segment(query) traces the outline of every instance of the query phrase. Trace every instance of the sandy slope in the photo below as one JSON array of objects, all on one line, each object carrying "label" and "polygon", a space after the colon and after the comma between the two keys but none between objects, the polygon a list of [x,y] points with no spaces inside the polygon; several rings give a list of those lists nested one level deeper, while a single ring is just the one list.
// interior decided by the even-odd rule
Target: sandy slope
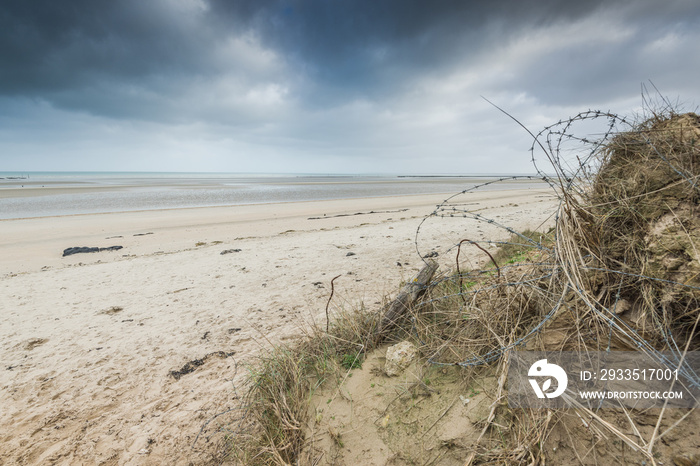
[{"label": "sandy slope", "polygon": [[[246,364],[264,346],[300,335],[302,327],[314,320],[324,323],[331,278],[340,274],[330,311],[364,302],[368,309],[377,309],[384,296],[395,292],[401,280],[410,279],[423,264],[414,247],[416,227],[445,195],[432,195],[93,215],[0,221],[0,364],[0,464],[183,464],[204,459],[211,448],[207,442],[230,416],[211,417],[235,406]],[[536,227],[552,213],[554,202],[546,190],[482,192],[470,196],[471,205],[515,228]],[[463,222],[425,227],[419,243],[439,252],[446,250],[454,239],[505,236],[492,227]],[[123,250],[61,257],[62,249],[73,246],[105,246],[122,245]],[[169,373],[182,369],[188,361],[202,362],[177,380]],[[454,263],[454,253],[438,256],[444,267]],[[232,248],[240,251],[220,254]]]}]

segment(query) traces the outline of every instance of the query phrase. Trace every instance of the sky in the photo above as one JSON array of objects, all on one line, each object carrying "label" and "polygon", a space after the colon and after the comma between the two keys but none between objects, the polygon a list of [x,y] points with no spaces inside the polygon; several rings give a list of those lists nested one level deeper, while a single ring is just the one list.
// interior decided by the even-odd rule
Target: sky
[{"label": "sky", "polygon": [[205,172],[442,174],[533,173],[529,152],[532,140],[524,130],[483,98],[499,106],[535,133],[547,125],[591,108],[631,116],[642,110],[642,85],[654,99],[662,96],[688,112],[700,106],[700,3],[695,0],[572,1],[528,0],[492,1],[328,0],[5,0],[0,11],[0,171],[198,171]]}]

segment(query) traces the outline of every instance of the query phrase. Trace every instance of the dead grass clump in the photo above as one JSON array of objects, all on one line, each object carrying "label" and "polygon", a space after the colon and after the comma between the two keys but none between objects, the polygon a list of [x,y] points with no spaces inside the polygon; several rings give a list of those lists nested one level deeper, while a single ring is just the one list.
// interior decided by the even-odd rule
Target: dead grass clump
[{"label": "dead grass clump", "polygon": [[[540,234],[529,232],[511,238],[493,257],[497,267],[454,275],[432,288],[431,299],[414,318],[414,331],[422,345],[421,349],[435,365],[459,365],[474,374],[473,367],[505,360],[508,351],[521,347],[531,350],[590,350],[629,349],[651,353],[660,350],[680,351],[700,349],[697,333],[700,316],[699,217],[700,183],[700,118],[694,114],[658,114],[622,133],[607,133],[602,142],[575,138],[570,131],[572,122],[604,116],[615,123],[616,115],[588,112],[561,124],[564,129],[549,127],[547,135],[548,158],[561,176],[551,184],[559,191],[561,202],[554,231],[543,246],[542,241],[532,241]],[[566,429],[559,412],[546,420],[544,411],[528,416],[520,416],[508,435],[496,434],[496,425],[474,444],[474,460],[512,462],[524,461],[522,456],[489,455],[500,450],[493,445],[508,437],[508,445],[521,451],[524,446],[534,464],[548,457],[531,438],[546,439],[554,427]],[[630,447],[639,460],[651,461],[660,426],[665,425],[663,410],[655,421],[656,427],[637,442],[623,435],[624,428],[583,406],[574,409],[579,419],[596,419],[594,431],[619,437],[618,444],[600,451],[618,455]],[[564,165],[563,140],[574,140],[593,148],[588,157],[576,158],[581,166]],[[456,207],[445,202],[433,215],[452,214]],[[467,217],[480,221],[492,221],[465,211]],[[573,451],[578,462],[586,456]],[[531,250],[525,247],[534,243],[541,247]]]},{"label": "dead grass clump", "polygon": [[312,355],[286,348],[275,348],[272,353],[262,358],[260,366],[252,374],[253,381],[251,411],[255,419],[259,424],[263,442],[258,459],[271,458],[282,464],[291,463],[304,441],[303,425],[306,419],[306,408],[304,403],[309,391],[309,382],[306,372],[317,366],[318,362]]},{"label": "dead grass clump", "polygon": [[[633,128],[612,138],[600,153],[602,164],[584,204],[579,210],[587,220],[581,236],[583,243],[603,268],[631,274],[605,277],[599,284],[602,299],[619,304],[618,311],[632,327],[638,330],[656,346],[667,344],[667,331],[671,332],[673,339],[682,348],[687,342],[700,306],[700,257],[698,253],[700,244],[700,117],[694,113],[656,115]],[[691,343],[690,349],[700,349],[700,340]]]},{"label": "dead grass clump", "polygon": [[[599,219],[593,226],[598,230],[602,257],[605,261],[615,261],[618,266],[637,271],[652,257],[663,251],[654,250],[647,239],[669,224],[676,224],[676,233],[684,227],[693,228],[700,196],[700,116],[690,113],[664,119],[656,117],[640,124],[638,129],[620,134],[612,138],[601,153],[603,159],[602,167],[595,180],[588,202],[595,217]],[[649,271],[665,279],[673,278],[670,273],[678,268],[674,266],[664,270],[658,266]],[[687,256],[691,246],[687,240],[679,242],[685,247],[674,248]]]},{"label": "dead grass clump", "polygon": [[431,361],[441,364],[459,364],[466,368],[496,361],[500,358],[504,349],[524,341],[537,325],[542,322],[555,305],[558,297],[550,291],[556,288],[552,272],[553,262],[553,230],[546,233],[528,230],[519,234],[513,234],[507,241],[499,242],[500,246],[492,256],[493,260],[484,269],[455,273],[435,282],[429,290],[429,299],[413,314],[412,336],[420,342],[421,350]]},{"label": "dead grass clump", "polygon": [[[495,350],[509,346],[525,337],[535,325],[545,317],[543,301],[550,301],[546,290],[536,285],[538,281],[533,275],[533,270],[524,266],[505,268],[500,278],[491,272],[487,274],[469,273],[459,277],[450,277],[431,289],[432,302],[414,316],[414,336],[422,343],[421,351],[433,360],[445,364],[454,364],[469,361],[465,366],[474,366],[495,361],[501,356]],[[503,286],[505,282],[518,283],[526,276],[536,280],[528,286]],[[542,273],[542,282],[549,280],[546,273]]]},{"label": "dead grass clump", "polygon": [[328,379],[339,377],[344,367],[357,367],[361,362],[366,351],[372,347],[372,336],[378,323],[378,315],[360,311],[343,312],[330,324],[328,333],[319,327],[314,326],[309,329],[307,335],[293,344],[276,346],[258,358],[258,362],[251,367],[248,379],[249,387],[245,402],[247,413],[246,425],[229,437],[220,456],[222,460],[236,460],[246,464],[294,464],[305,443],[310,395]]}]

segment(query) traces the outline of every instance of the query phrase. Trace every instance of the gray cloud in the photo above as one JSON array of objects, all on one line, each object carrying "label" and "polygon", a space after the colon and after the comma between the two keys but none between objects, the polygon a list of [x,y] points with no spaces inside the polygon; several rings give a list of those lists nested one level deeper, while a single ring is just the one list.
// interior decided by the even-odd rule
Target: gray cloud
[{"label": "gray cloud", "polygon": [[[483,94],[531,125],[541,125],[592,106],[624,112],[640,104],[639,84],[651,80],[666,94],[696,105],[700,8],[694,1],[534,1],[474,2],[455,0],[429,3],[411,0],[333,2],[318,0],[168,0],[138,1],[72,0],[65,2],[8,0],[0,11],[0,117],[6,156],[0,156],[6,165],[53,160],[33,154],[61,153],[63,163],[81,151],[80,161],[93,160],[96,167],[105,166],[102,155],[123,148],[124,153],[138,153],[131,162],[133,169],[158,169],[176,158],[178,169],[197,169],[206,160],[214,170],[256,165],[243,157],[252,153],[263,171],[269,170],[272,160],[282,171],[311,171],[315,166],[347,171],[438,171],[422,167],[427,153],[448,161],[466,157],[475,162],[462,171],[493,171],[506,165],[527,171],[527,163],[503,164],[493,160],[513,158],[528,141],[510,121],[479,98]],[[66,141],[82,131],[94,134],[91,145]],[[180,145],[151,158],[141,154],[159,152],[148,148],[171,146],[167,141],[178,141]],[[41,119],[41,129],[30,136],[25,129]],[[116,141],[105,128],[118,127]]]},{"label": "gray cloud", "polygon": [[290,70],[305,77],[308,84],[306,98],[317,96],[320,102],[382,96],[418,71],[436,73],[478,53],[485,47],[498,45],[519,31],[579,15],[596,6],[589,2],[585,8],[578,2],[506,2],[485,8],[483,2],[447,1],[429,5],[418,1],[357,2],[293,1],[183,1],[123,2],[73,0],[69,2],[40,1],[36,2],[10,1],[0,13],[0,27],[4,32],[0,37],[0,92],[12,95],[46,95],[52,92],[109,84],[153,87],[162,84],[158,78],[172,80],[256,72],[235,57],[222,56],[221,51],[229,41],[248,40],[279,54]]}]

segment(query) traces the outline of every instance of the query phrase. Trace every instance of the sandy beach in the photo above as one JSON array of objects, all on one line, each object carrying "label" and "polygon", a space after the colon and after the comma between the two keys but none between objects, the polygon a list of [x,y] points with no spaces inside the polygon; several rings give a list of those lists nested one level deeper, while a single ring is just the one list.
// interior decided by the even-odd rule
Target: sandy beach
[{"label": "sandy beach", "polygon": [[[213,417],[236,406],[247,364],[266,346],[300,336],[313,321],[325,325],[325,307],[330,294],[330,280],[338,275],[330,312],[361,306],[373,312],[423,265],[415,245],[417,225],[448,195],[442,194],[65,216],[0,221],[0,307],[3,316],[0,326],[0,464],[186,464],[206,460],[226,416]],[[515,229],[536,228],[550,219],[556,202],[549,188],[478,192],[469,195],[470,207]],[[489,224],[448,222],[424,229],[420,240],[421,252],[436,251],[443,270],[454,266],[454,252],[442,254],[457,239],[503,239],[508,235]],[[61,256],[64,249],[75,246],[98,247],[122,246],[121,250]],[[465,263],[483,261],[477,251],[463,252]]]}]

